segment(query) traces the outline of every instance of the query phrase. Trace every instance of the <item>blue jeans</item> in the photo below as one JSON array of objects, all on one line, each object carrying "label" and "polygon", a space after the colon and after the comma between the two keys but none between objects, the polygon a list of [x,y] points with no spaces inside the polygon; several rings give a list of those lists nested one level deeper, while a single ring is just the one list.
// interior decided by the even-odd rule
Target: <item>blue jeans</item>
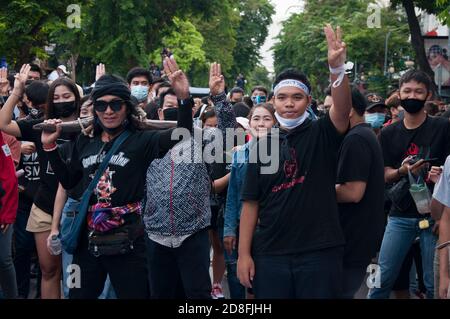
[{"label": "blue jeans", "polygon": [[[240,282],[237,275],[238,243],[239,237],[237,237],[236,242],[236,249],[232,251],[231,255],[228,254],[226,250],[224,250],[224,255],[227,272],[227,280],[229,288],[230,295],[230,299],[246,299],[246,290],[244,286]],[[219,236],[223,244],[224,231],[224,227],[219,227]]]},{"label": "blue jeans", "polygon": [[3,294],[6,299],[14,299],[18,297],[18,294],[16,278],[16,274],[12,257],[12,245],[13,225],[10,224],[9,227],[5,233],[0,232],[0,287],[2,288]]},{"label": "blue jeans", "polygon": [[[62,250],[62,264],[63,270],[62,268],[63,280],[63,291],[65,299],[69,299],[69,288],[67,283],[68,276],[71,270],[67,268],[72,264],[73,255],[69,254],[64,250]],[[116,296],[110,280],[109,276],[107,276],[105,283],[104,289],[98,299],[116,299]],[[63,221],[66,217],[67,213],[76,211],[79,205],[79,201],[73,199],[69,197],[63,209],[63,211],[60,224],[62,225]]]},{"label": "blue jeans", "polygon": [[427,291],[427,298],[433,299],[434,293],[434,277],[433,264],[435,249],[437,238],[432,232],[434,221],[429,217],[427,218],[430,224],[429,228],[422,230],[419,227],[419,222],[423,219],[415,218],[389,217],[384,236],[379,256],[380,276],[380,287],[372,289],[369,293],[369,299],[388,299],[393,286],[401,268],[403,262],[416,237],[420,237],[420,245],[422,257],[424,283]]},{"label": "blue jeans", "polygon": [[236,249],[232,251],[232,255],[228,255],[227,251],[224,251],[225,260],[227,271],[227,279],[229,287],[230,299],[245,299],[246,295],[245,294],[245,287],[241,285],[240,281],[237,277],[237,257],[238,259],[237,246]]},{"label": "blue jeans", "polygon": [[340,298],[342,294],[343,272],[343,246],[290,255],[274,255],[254,256],[255,270],[255,274],[253,284],[253,288],[256,299],[327,299]]}]

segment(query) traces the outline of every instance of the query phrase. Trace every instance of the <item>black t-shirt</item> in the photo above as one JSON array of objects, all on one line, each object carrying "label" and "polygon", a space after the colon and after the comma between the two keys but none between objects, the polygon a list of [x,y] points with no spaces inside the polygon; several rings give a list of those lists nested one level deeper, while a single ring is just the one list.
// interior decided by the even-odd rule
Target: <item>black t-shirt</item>
[{"label": "black t-shirt", "polygon": [[[183,137],[179,135],[173,136],[173,130],[155,131],[136,131],[131,128],[132,132],[113,155],[97,184],[90,199],[90,204],[100,204],[104,207],[118,207],[143,200],[147,168],[153,159],[164,156],[168,150],[178,143]],[[79,184],[82,191],[87,189],[104,157],[114,144],[115,139],[106,143],[101,140],[101,135],[90,138],[80,134],[72,146],[71,159],[67,164],[62,160],[59,151],[48,152],[47,155],[61,184],[66,190],[70,190]],[[179,107],[177,127],[192,131],[192,102]]]},{"label": "black t-shirt", "polygon": [[[141,201],[144,195],[144,190],[147,168],[152,160],[160,156],[160,131],[139,131],[131,134],[120,146],[110,160],[109,164],[100,179],[91,197],[90,204],[106,204],[110,207],[117,207]],[[102,142],[100,135],[93,138],[80,135],[73,146],[71,159],[69,163],[64,163],[57,152],[50,152],[49,157],[60,182],[65,189],[71,189],[79,184],[82,191],[86,190],[102,160],[113,144],[114,140],[107,143]]]},{"label": "black t-shirt", "polygon": [[34,152],[33,154],[27,155],[22,154],[21,157],[18,169],[23,169],[24,175],[19,178],[19,185],[25,189],[19,193],[19,207],[23,208],[32,206],[33,201],[36,193],[39,187],[40,183],[40,169],[38,157],[38,153]]},{"label": "black t-shirt", "polygon": [[[207,168],[211,179],[214,180],[220,179],[229,173],[228,166],[224,158],[223,162],[219,163],[220,162],[216,162],[209,164],[207,164]],[[214,191],[211,195],[211,205],[214,206],[221,206],[225,203],[227,195],[227,188],[225,188],[222,192],[217,194]]]},{"label": "black t-shirt", "polygon": [[[436,158],[438,159],[430,164],[436,166],[440,166],[444,164],[446,159],[450,152],[450,121],[447,119],[427,116],[425,122],[419,127],[415,129],[407,129],[402,121],[397,122],[383,129],[380,135],[380,143],[382,148],[384,160],[384,166],[396,169],[400,167],[403,160],[410,155],[416,155],[420,158]],[[418,212],[412,198],[409,193],[407,195],[410,200],[409,208],[401,213],[393,204],[390,211],[390,215],[394,216],[412,218],[422,218]]]},{"label": "black t-shirt", "polygon": [[[72,159],[72,153],[75,142],[76,141],[71,141],[62,145],[58,148],[62,159],[66,164],[70,165],[69,164]],[[66,190],[68,197],[69,197],[76,200],[80,200],[82,196],[85,189],[83,187],[82,183],[78,183],[75,187],[69,190]]]},{"label": "black t-shirt", "polygon": [[[278,163],[278,168],[275,173],[267,174],[260,169],[267,168],[262,157],[257,163],[248,164],[247,173],[243,186],[242,197],[243,201],[259,201],[259,222],[254,233],[252,249],[255,255],[274,255],[291,254],[340,246],[344,244],[344,239],[339,220],[335,188],[337,161],[337,155],[343,136],[339,134],[328,116],[319,120],[315,121],[308,120],[300,126],[289,132],[280,130],[279,137],[271,135],[259,141],[257,147],[271,140],[279,141],[279,149],[270,141],[268,148],[271,160],[270,164]],[[249,156],[252,160],[252,153],[258,148],[252,148]]]},{"label": "black t-shirt", "polygon": [[[43,119],[38,120],[24,121],[17,121],[21,134],[21,140],[26,141],[34,142],[37,150],[40,169],[40,184],[34,196],[34,204],[43,211],[51,215],[53,214],[54,202],[58,185],[58,182],[51,166],[48,160],[47,154],[43,150],[41,140],[41,131],[32,129],[35,124],[41,123]],[[57,140],[57,144],[59,145],[63,144],[73,138],[73,135],[66,135]]]},{"label": "black t-shirt", "polygon": [[346,242],[344,257],[344,266],[367,266],[375,255],[383,235],[385,217],[384,212],[384,168],[381,148],[374,133],[368,124],[363,123],[352,128],[344,139],[339,154],[337,184],[342,184],[359,181],[366,182],[366,189],[360,203],[351,203],[339,204],[340,219]]}]

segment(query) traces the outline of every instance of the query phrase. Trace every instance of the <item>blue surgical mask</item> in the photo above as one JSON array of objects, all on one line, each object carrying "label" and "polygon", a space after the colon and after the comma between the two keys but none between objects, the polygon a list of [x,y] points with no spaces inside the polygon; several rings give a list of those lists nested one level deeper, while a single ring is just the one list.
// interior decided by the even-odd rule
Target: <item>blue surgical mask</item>
[{"label": "blue surgical mask", "polygon": [[148,92],[149,88],[146,86],[140,85],[135,86],[131,87],[131,95],[135,97],[138,101],[139,102],[145,102],[148,96]]},{"label": "blue surgical mask", "polygon": [[266,102],[266,96],[256,96],[252,97],[252,100],[255,106],[256,105],[261,104]]},{"label": "blue surgical mask", "polygon": [[377,129],[382,127],[385,121],[385,114],[383,113],[371,113],[365,115],[365,119],[366,123],[370,124],[372,127],[373,128]]}]

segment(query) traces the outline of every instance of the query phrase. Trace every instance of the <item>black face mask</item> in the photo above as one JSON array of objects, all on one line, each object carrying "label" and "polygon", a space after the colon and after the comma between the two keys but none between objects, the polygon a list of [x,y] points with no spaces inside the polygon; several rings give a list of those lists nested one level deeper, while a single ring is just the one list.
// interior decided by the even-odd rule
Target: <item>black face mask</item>
[{"label": "black face mask", "polygon": [[425,100],[413,99],[404,99],[406,100],[401,100],[401,105],[405,110],[407,112],[411,114],[415,114],[419,112],[424,106],[426,101]]},{"label": "black face mask", "polygon": [[178,117],[178,108],[170,108],[163,110],[164,118],[164,120],[169,121],[177,121]]},{"label": "black face mask", "polygon": [[74,100],[70,102],[54,103],[54,115],[58,118],[66,118],[72,115],[77,111],[77,107]]}]

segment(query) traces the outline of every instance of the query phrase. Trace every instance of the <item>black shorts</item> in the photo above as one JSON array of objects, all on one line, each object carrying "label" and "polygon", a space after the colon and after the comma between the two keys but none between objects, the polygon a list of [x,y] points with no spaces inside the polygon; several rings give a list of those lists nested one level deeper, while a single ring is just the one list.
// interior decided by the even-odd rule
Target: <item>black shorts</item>
[{"label": "black shorts", "polygon": [[211,223],[209,229],[213,230],[214,231],[218,231],[221,226],[222,228],[224,223],[223,216],[223,205],[222,207],[216,206],[211,206]]}]

